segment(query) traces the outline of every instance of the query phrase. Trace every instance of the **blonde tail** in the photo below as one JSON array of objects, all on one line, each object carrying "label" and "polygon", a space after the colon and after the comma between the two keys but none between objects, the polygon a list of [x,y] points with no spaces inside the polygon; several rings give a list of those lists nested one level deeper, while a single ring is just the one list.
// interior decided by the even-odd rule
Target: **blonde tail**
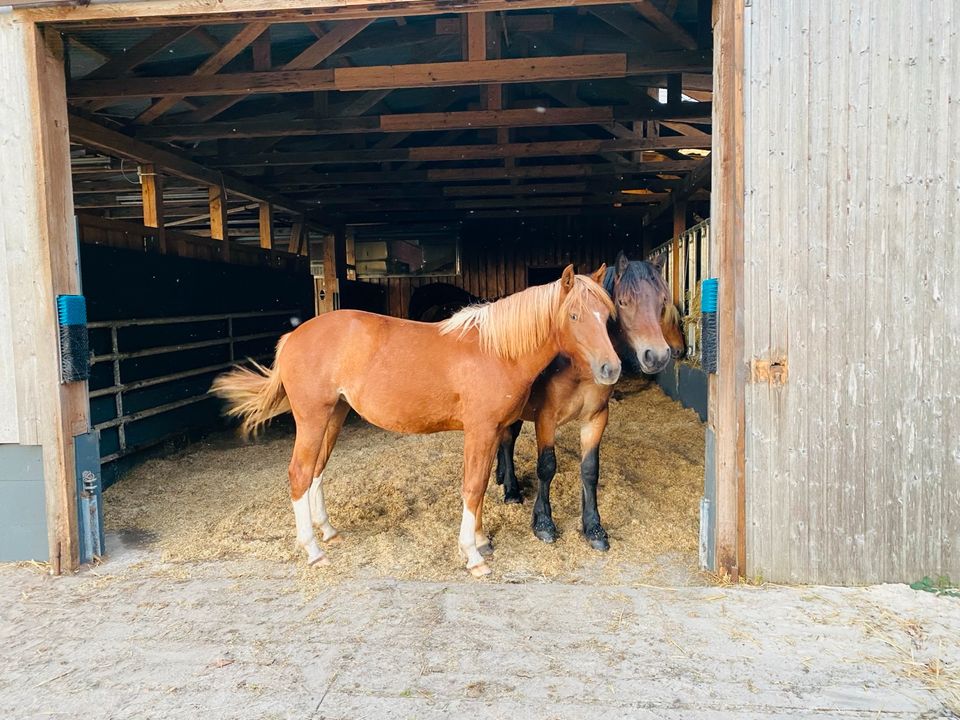
[{"label": "blonde tail", "polygon": [[246,438],[254,435],[272,418],[290,410],[290,405],[280,378],[277,362],[283,346],[289,334],[281,337],[277,345],[273,367],[269,368],[252,361],[252,369],[239,366],[217,377],[212,384],[210,392],[227,402],[226,416],[241,418],[241,431]]}]

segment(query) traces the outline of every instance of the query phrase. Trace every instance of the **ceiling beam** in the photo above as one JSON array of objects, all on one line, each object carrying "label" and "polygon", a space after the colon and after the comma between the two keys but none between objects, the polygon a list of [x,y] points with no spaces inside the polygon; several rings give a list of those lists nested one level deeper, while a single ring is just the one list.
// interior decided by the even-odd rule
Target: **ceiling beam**
[{"label": "ceiling beam", "polygon": [[385,185],[403,183],[459,182],[464,181],[473,182],[521,179],[526,180],[616,176],[622,179],[653,175],[691,172],[699,163],[695,160],[683,160],[639,163],[625,167],[608,164],[526,165],[509,168],[446,168],[408,171],[372,172],[290,173],[270,177],[270,183],[279,187],[312,185],[320,186],[365,185]]},{"label": "ceiling beam", "polygon": [[274,119],[239,120],[227,122],[192,123],[136,128],[135,135],[141,139],[162,141],[233,139],[350,134],[376,132],[411,132],[526,127],[584,125],[612,126],[622,121],[651,120],[677,120],[706,123],[711,120],[712,107],[711,103],[684,103],[675,107],[652,105],[648,107],[628,106],[608,106],[561,108],[548,107],[516,109],[393,114],[281,121]]},{"label": "ceiling beam", "polygon": [[30,5],[42,6],[19,11],[24,19],[40,23],[57,23],[64,26],[76,22],[84,22],[87,28],[148,27],[183,25],[222,24],[246,22],[267,11],[273,23],[290,23],[371,18],[393,18],[451,13],[511,11],[609,4],[610,0],[403,0],[366,0],[346,2],[342,0],[233,0],[228,4],[214,0],[114,1],[82,5],[55,0],[51,3],[44,0],[5,0],[6,4],[22,7]]},{"label": "ceiling beam", "polygon": [[[69,120],[71,141],[113,156],[129,159],[139,163],[152,163],[160,168],[163,172],[208,186],[222,186],[228,193],[251,200],[271,202],[274,206],[297,214],[310,213],[309,208],[274,191],[263,188],[242,178],[203,166],[179,154],[161,149],[71,113]],[[313,217],[314,221],[323,224],[322,218]]]},{"label": "ceiling beam", "polygon": [[665,13],[650,0],[641,0],[630,3],[640,15],[679,46],[694,51],[698,46],[696,40],[671,17]]},{"label": "ceiling beam", "polygon": [[672,136],[625,139],[553,141],[522,143],[434,146],[380,149],[306,151],[262,154],[246,156],[228,156],[214,163],[214,167],[272,167],[298,165],[371,163],[376,162],[448,162],[513,158],[577,156],[616,152],[674,149],[710,149],[711,137]]},{"label": "ceiling beam", "polygon": [[701,188],[706,186],[711,180],[712,162],[712,156],[708,156],[699,162],[694,171],[676,185],[669,197],[653,208],[646,214],[643,221],[643,225],[649,225],[673,207],[675,203],[685,200]]},{"label": "ceiling beam", "polygon": [[499,83],[537,82],[575,79],[618,78],[636,75],[687,72],[706,72],[713,66],[710,54],[697,51],[672,51],[642,55],[616,53],[476,61],[445,62],[388,66],[355,67],[315,70],[283,70],[259,73],[199,74],[184,76],[124,78],[112,80],[78,80],[68,85],[68,95],[73,99],[101,99],[121,97],[160,97],[167,100],[189,96],[244,95],[254,93],[309,92],[324,90],[352,91]]},{"label": "ceiling beam", "polygon": [[[198,67],[190,77],[197,78],[208,78],[214,76],[264,32],[269,28],[269,23],[263,22],[254,22],[244,26],[225,44]],[[175,106],[178,102],[186,97],[188,93],[180,94],[168,94],[155,102],[134,119],[137,124],[146,124],[153,121]],[[138,83],[142,78],[133,78],[129,82]],[[96,80],[89,80],[90,83],[96,83]],[[153,95],[148,95],[144,97],[153,97]]]},{"label": "ceiling beam", "polygon": [[[279,69],[283,70],[301,70],[314,68],[357,35],[373,21],[371,20],[352,20],[335,24],[332,29],[324,33],[313,43],[291,60]],[[185,118],[189,122],[202,123],[216,116],[250,96],[249,94],[238,96],[228,96],[212,101],[192,112]]]}]

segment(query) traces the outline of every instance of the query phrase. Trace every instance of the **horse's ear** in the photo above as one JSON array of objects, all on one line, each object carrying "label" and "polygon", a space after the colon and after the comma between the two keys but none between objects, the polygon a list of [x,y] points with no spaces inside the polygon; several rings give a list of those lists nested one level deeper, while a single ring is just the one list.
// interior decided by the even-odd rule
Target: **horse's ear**
[{"label": "horse's ear", "polygon": [[650,263],[655,269],[658,272],[662,271],[663,268],[668,255],[668,252],[662,252],[655,257]]},{"label": "horse's ear", "polygon": [[574,288],[575,277],[574,266],[571,264],[564,269],[561,279],[561,287],[565,293],[567,293]]},{"label": "horse's ear", "polygon": [[591,278],[597,283],[602,285],[607,271],[607,267],[604,262],[597,271],[591,275]]},{"label": "horse's ear", "polygon": [[618,253],[615,264],[616,277],[619,279],[627,269],[629,262],[627,257],[622,250]]}]

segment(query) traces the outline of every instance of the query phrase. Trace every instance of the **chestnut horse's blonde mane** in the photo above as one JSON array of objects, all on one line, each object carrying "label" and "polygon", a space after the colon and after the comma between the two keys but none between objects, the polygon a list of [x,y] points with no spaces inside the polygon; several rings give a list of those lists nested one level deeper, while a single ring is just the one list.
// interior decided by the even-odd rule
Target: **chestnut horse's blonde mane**
[{"label": "chestnut horse's blonde mane", "polygon": [[442,334],[458,333],[458,337],[463,337],[469,330],[476,328],[479,334],[481,350],[502,358],[513,360],[533,352],[543,345],[557,328],[563,313],[584,311],[587,300],[592,297],[614,316],[615,310],[612,300],[603,288],[587,276],[576,275],[573,288],[564,296],[561,291],[561,280],[545,285],[531,287],[494,302],[468,306],[438,325]]}]

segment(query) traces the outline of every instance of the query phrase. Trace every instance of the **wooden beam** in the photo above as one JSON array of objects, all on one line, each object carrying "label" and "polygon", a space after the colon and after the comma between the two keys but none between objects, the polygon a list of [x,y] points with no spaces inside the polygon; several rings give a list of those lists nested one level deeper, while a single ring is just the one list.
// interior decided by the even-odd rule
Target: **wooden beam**
[{"label": "wooden beam", "polygon": [[692,50],[698,47],[695,39],[674,20],[657,7],[652,0],[641,0],[630,3],[640,15],[662,32],[674,42],[681,47]]},{"label": "wooden beam", "polygon": [[464,26],[466,33],[466,51],[464,59],[473,62],[486,60],[487,46],[486,21],[486,15],[482,13],[468,13],[463,16]]},{"label": "wooden beam", "polygon": [[[624,121],[655,119],[694,122],[710,122],[712,106],[708,103],[682,103],[678,108],[659,105],[643,106],[604,106],[586,107],[558,107],[526,108],[502,110],[491,107],[484,110],[396,114],[279,121],[272,119],[256,119],[227,122],[193,123],[148,126],[136,129],[136,137],[148,140],[176,141],[185,140],[241,139],[263,137],[281,137],[350,134],[431,131],[578,125],[599,125],[608,127]],[[497,83],[486,88],[502,88]]]},{"label": "wooden beam", "polygon": [[616,175],[623,178],[666,173],[672,174],[691,172],[699,162],[690,160],[649,162],[640,165],[616,166],[609,163],[600,164],[528,165],[511,168],[436,168],[427,170],[383,172],[346,172],[295,174],[280,175],[271,179],[280,186],[291,183],[301,186],[312,183],[318,186],[364,185],[410,183],[420,183],[496,180],[573,178]]},{"label": "wooden beam", "polygon": [[262,201],[259,205],[259,242],[261,248],[271,250],[273,249],[273,207],[268,203]]},{"label": "wooden beam", "polygon": [[[88,28],[150,27],[182,25],[223,24],[244,22],[264,10],[264,0],[233,0],[226,9],[223,2],[188,0],[124,2],[123,0],[85,5],[62,4],[57,0],[53,6],[24,9],[18,12],[24,20],[45,23],[63,23],[84,22]],[[370,0],[346,3],[342,0],[275,0],[269,4],[271,23],[302,23],[310,21],[342,20],[387,17],[392,18],[466,12],[489,12],[576,7],[609,4],[609,0],[409,0],[399,3],[394,0]],[[7,5],[43,4],[44,0],[7,0]]]},{"label": "wooden beam", "polygon": [[267,201],[282,209],[299,214],[309,214],[310,210],[299,203],[273,191],[259,187],[241,178],[205,167],[177,153],[161,149],[76,115],[69,115],[70,136],[73,141],[106,154],[131,160],[140,163],[151,163],[164,168],[167,173],[205,185],[222,185],[233,195],[256,201]]},{"label": "wooden beam", "polygon": [[165,250],[166,244],[164,220],[163,177],[154,164],[146,163],[140,166],[139,171],[143,208],[143,225],[158,229],[158,243],[161,251]]},{"label": "wooden beam", "polygon": [[623,152],[639,150],[710,148],[710,138],[672,136],[668,137],[598,140],[582,140],[523,143],[412,147],[406,148],[291,152],[229,157],[216,163],[215,167],[241,167],[371,163],[376,162],[407,162],[462,161],[492,159],[591,155],[609,152]]},{"label": "wooden beam", "polygon": [[210,234],[213,239],[224,241],[224,258],[229,260],[230,250],[227,205],[222,186],[212,184],[209,188]]},{"label": "wooden beam", "polygon": [[693,171],[673,188],[670,198],[666,201],[653,208],[644,220],[644,225],[650,225],[661,216],[672,208],[675,203],[686,200],[698,190],[706,185],[711,180],[712,154],[701,160],[694,161],[695,165]]},{"label": "wooden beam", "polygon": [[717,46],[717,85],[718,105],[715,125],[717,136],[712,231],[719,257],[718,324],[718,372],[709,378],[717,400],[707,420],[715,433],[716,501],[716,571],[728,574],[735,583],[746,571],[745,522],[745,445],[744,402],[746,375],[743,305],[744,245],[744,26],[743,3],[738,0],[718,0],[715,4],[720,13],[714,35]]},{"label": "wooden beam", "polygon": [[[260,35],[269,28],[269,24],[264,22],[254,22],[244,26],[219,50],[201,64],[194,72],[192,77],[199,78],[207,78],[213,76],[232,60]],[[185,93],[181,95],[170,94],[157,101],[135,118],[135,123],[146,124],[156,119],[172,108],[189,93]]]},{"label": "wooden beam", "polygon": [[116,78],[127,74],[159,52],[193,31],[190,27],[161,28],[132,47],[113,57],[97,68],[84,76],[85,79]]},{"label": "wooden beam", "polygon": [[[546,13],[527,15],[507,15],[505,19],[507,31],[511,33],[543,33],[554,32],[554,15]],[[459,35],[462,31],[462,23],[460,18],[441,17],[435,21],[435,35]],[[471,13],[478,16],[486,14],[485,12]]]},{"label": "wooden beam", "polygon": [[[264,73],[233,73],[225,76],[199,72],[186,76],[124,78],[113,80],[78,80],[67,86],[71,99],[93,99],[127,97],[178,99],[186,96],[245,95],[258,92],[311,92],[319,90],[349,91],[466,85],[489,83],[512,83],[625,77],[635,75],[682,72],[705,72],[710,66],[710,54],[694,51],[672,51],[645,55],[629,55],[617,53],[476,61],[445,62],[389,66],[347,67],[330,70],[281,70]],[[248,27],[245,38],[255,30]],[[157,115],[151,111],[148,120]]]},{"label": "wooden beam", "polygon": [[[322,32],[318,39],[280,69],[286,70],[296,70],[311,69],[317,66],[344,45],[372,22],[371,20],[353,20],[335,24],[334,28],[328,32]],[[202,123],[216,116],[250,96],[250,94],[224,97],[206,104],[188,115],[184,121]]]},{"label": "wooden beam", "polygon": [[302,221],[298,220],[293,223],[291,227],[291,231],[288,243],[288,252],[295,254],[299,254],[301,248],[303,243],[303,237],[304,225]]},{"label": "wooden beam", "polygon": [[40,447],[34,472],[42,478],[44,498],[40,507],[22,508],[31,515],[46,512],[47,552],[30,559],[49,560],[52,573],[71,572],[78,567],[77,489],[74,437],[89,431],[88,385],[85,381],[61,383],[56,296],[81,293],[73,203],[70,188],[70,145],[67,127],[67,108],[63,92],[65,67],[62,40],[57,32],[19,21],[15,14],[0,14],[0,126],[7,137],[0,166],[0,187],[5,196],[0,206],[0,444]]}]

